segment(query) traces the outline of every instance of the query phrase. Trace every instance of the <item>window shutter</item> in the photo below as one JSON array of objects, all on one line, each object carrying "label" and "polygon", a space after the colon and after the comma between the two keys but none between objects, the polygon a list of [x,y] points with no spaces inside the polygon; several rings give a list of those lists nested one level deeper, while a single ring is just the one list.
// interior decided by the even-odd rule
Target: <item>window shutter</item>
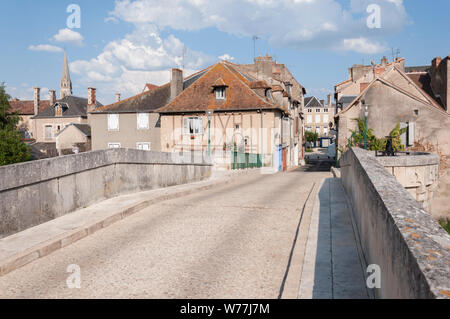
[{"label": "window shutter", "polygon": [[408,146],[414,146],[415,144],[415,123],[409,123],[408,132]]},{"label": "window shutter", "polygon": [[203,134],[203,120],[202,118],[198,118],[197,120],[198,124],[198,132],[199,134]]},{"label": "window shutter", "polygon": [[[404,146],[408,146],[407,143],[407,132],[401,135],[401,142]],[[401,123],[400,126],[401,129],[407,128],[408,126],[408,124],[406,123]]]}]

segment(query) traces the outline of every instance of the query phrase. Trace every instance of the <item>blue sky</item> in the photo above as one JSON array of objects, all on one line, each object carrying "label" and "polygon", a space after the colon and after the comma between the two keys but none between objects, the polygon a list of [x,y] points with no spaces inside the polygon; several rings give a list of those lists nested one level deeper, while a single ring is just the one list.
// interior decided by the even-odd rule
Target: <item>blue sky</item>
[{"label": "blue sky", "polygon": [[[408,66],[429,64],[434,57],[450,55],[449,15],[450,2],[446,0],[423,1],[419,0],[227,0],[220,1],[192,0],[125,0],[117,1],[5,0],[0,2],[0,30],[2,42],[0,53],[0,81],[7,82],[7,91],[14,97],[32,99],[32,86],[43,87],[43,99],[47,94],[47,89],[59,89],[64,48],[68,54],[75,95],[86,96],[88,86],[97,86],[99,99],[105,104],[113,101],[116,92],[128,97],[141,91],[146,82],[161,84],[169,79],[169,68],[182,66],[181,55],[186,45],[185,72],[192,73],[226,57],[237,63],[250,63],[254,57],[252,35],[259,35],[256,47],[257,55],[269,54],[288,66],[299,82],[305,86],[309,94],[324,98],[328,92],[332,92],[334,84],[347,79],[347,68],[356,63],[378,61],[385,55],[391,58],[391,48],[399,49]],[[367,6],[374,3],[380,5],[381,29],[367,28]],[[69,15],[66,10],[70,4],[77,4],[81,9],[81,28],[69,29],[66,22]]]}]

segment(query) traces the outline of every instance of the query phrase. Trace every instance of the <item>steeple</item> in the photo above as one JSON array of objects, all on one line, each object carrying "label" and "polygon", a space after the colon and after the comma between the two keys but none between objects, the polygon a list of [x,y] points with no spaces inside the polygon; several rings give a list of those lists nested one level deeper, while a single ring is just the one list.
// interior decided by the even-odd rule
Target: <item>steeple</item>
[{"label": "steeple", "polygon": [[60,99],[64,98],[64,97],[72,95],[72,82],[71,82],[69,70],[67,56],[66,52],[64,52],[64,56],[63,71],[61,80],[60,85]]}]

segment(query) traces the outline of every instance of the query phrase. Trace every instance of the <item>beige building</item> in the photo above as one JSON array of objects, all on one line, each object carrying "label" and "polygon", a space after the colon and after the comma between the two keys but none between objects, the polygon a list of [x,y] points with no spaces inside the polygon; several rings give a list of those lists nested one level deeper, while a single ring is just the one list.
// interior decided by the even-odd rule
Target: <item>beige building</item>
[{"label": "beige building", "polygon": [[[245,72],[245,67],[222,61],[197,74],[197,80],[189,87],[183,90],[181,83],[182,75],[180,70],[172,78],[171,86],[176,93],[169,104],[157,110],[161,115],[161,147],[164,152],[211,152],[217,164],[230,168],[233,160],[228,157],[234,152],[245,153],[257,158],[265,165],[286,168],[298,165],[301,155],[301,141],[302,133],[301,110],[304,89],[299,89],[294,97],[293,82],[277,80],[269,81],[276,84],[271,85],[265,80],[260,80]],[[267,67],[272,72],[278,73],[270,57],[266,57]]]},{"label": "beige building", "polygon": [[82,152],[87,151],[91,149],[91,127],[87,124],[73,124],[73,123],[66,126],[61,132],[57,134],[56,139],[56,148],[62,151],[66,150],[70,150],[70,152]]},{"label": "beige building", "polygon": [[327,102],[320,100],[315,97],[309,97],[305,98],[305,131],[315,132],[321,137],[330,137],[330,131],[334,126],[335,106],[331,100],[331,95],[329,95]]}]

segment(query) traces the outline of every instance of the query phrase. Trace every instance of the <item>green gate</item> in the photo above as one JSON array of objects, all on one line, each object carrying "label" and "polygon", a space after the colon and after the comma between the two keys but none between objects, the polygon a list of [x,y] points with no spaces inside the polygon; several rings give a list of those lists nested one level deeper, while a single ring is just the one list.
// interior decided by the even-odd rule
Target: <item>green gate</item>
[{"label": "green gate", "polygon": [[235,170],[253,168],[261,168],[262,166],[262,156],[259,154],[244,153],[238,152],[234,152],[232,160],[232,169]]}]

